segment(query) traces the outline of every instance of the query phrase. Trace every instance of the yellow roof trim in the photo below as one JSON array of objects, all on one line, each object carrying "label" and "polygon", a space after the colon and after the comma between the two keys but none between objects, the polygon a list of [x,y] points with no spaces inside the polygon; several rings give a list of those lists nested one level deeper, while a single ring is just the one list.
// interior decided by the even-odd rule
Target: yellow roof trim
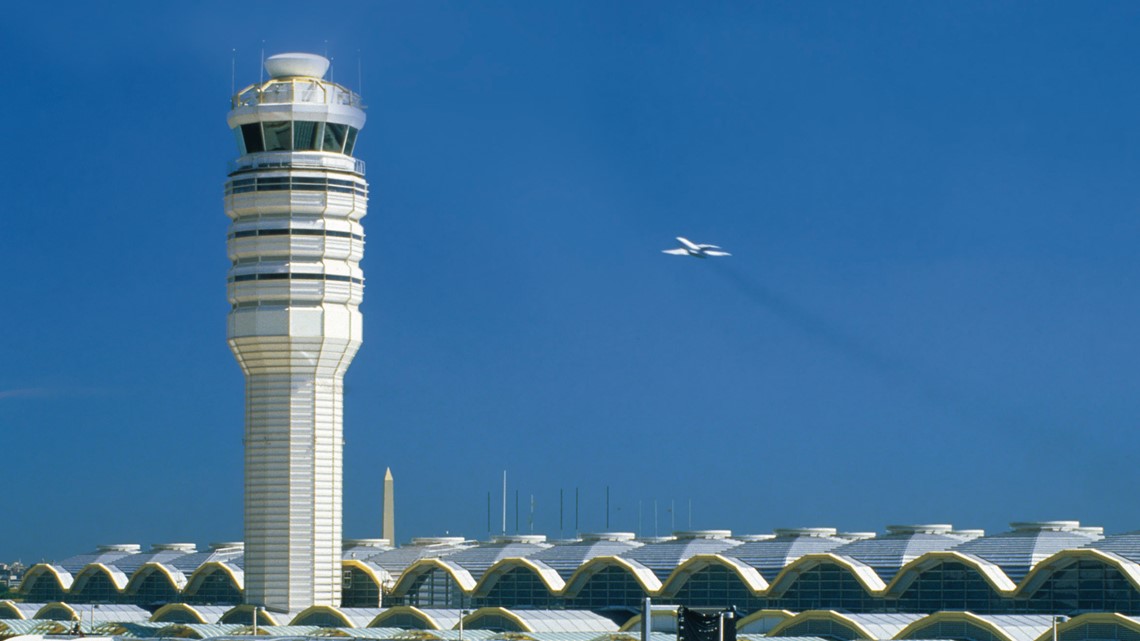
[{"label": "yellow roof trim", "polygon": [[[148,621],[153,622],[166,622],[162,621],[162,617],[171,612],[184,612],[189,614],[198,619],[198,623],[203,624],[209,624],[214,622],[206,620],[205,616],[198,610],[189,604],[183,603],[170,603],[161,607],[152,614]],[[178,622],[168,622],[174,624]]]},{"label": "yellow roof trim", "polygon": [[1065,568],[1075,562],[1082,560],[1095,560],[1116,568],[1130,583],[1136,591],[1140,591],[1140,565],[1112,552],[1091,548],[1079,548],[1059,551],[1036,564],[1019,585],[1016,594],[1021,595],[1028,595],[1034,592],[1057,571]]},{"label": "yellow roof trim", "polygon": [[239,592],[244,592],[244,573],[239,577],[233,567],[224,562],[216,561],[210,561],[198,567],[191,575],[182,591],[184,595],[195,594],[204,578],[214,571],[221,571],[227,574]]},{"label": "yellow roof trim", "polygon": [[801,575],[823,564],[834,564],[847,570],[860,584],[867,593],[874,596],[880,596],[885,592],[886,586],[882,580],[872,568],[850,557],[827,552],[803,555],[782,569],[770,584],[763,596],[782,596]]},{"label": "yellow roof trim", "polygon": [[[304,617],[318,612],[330,614],[340,619],[344,625],[334,627],[357,628],[353,622],[345,613],[335,606],[323,605],[312,605],[295,615],[288,625],[295,626],[302,625],[315,625],[302,623]],[[317,627],[323,628],[328,626],[321,625]]]},{"label": "yellow roof trim", "polygon": [[783,620],[793,617],[796,614],[788,610],[767,609],[763,609],[752,613],[738,620],[736,626],[738,632],[742,632],[744,628],[757,621],[767,618],[779,618]]},{"label": "yellow roof trim", "polygon": [[559,596],[573,597],[580,593],[585,584],[596,574],[607,567],[619,567],[626,570],[641,587],[647,596],[657,596],[661,588],[661,582],[651,570],[642,564],[620,557],[607,555],[592,558],[577,569],[566,582],[565,586]]},{"label": "yellow roof trim", "polygon": [[928,627],[945,621],[958,622],[964,622],[984,629],[1004,641],[1016,641],[1013,637],[998,625],[993,622],[968,611],[941,611],[929,615],[910,623],[896,634],[893,638],[897,640],[910,639],[912,635]]},{"label": "yellow roof trim", "polygon": [[739,578],[754,596],[758,596],[768,589],[769,585],[755,568],[735,559],[718,554],[699,554],[691,557],[675,568],[661,588],[661,594],[665,596],[675,596],[693,576],[709,566],[718,565],[728,568]]},{"label": "yellow roof trim", "polygon": [[[531,633],[536,632],[535,628],[528,623],[518,614],[508,609],[501,607],[484,607],[478,609],[461,620],[465,629],[476,629],[470,627],[471,623],[476,621],[480,618],[486,616],[493,616],[497,615],[515,622],[520,627],[522,632],[527,632]],[[458,624],[453,628],[458,630]]]},{"label": "yellow roof trim", "polygon": [[817,620],[826,620],[846,626],[855,631],[861,639],[875,639],[874,635],[863,626],[842,613],[832,610],[813,610],[800,613],[781,622],[771,629],[766,636],[783,636],[783,632],[793,626],[806,621]]},{"label": "yellow roof trim", "polygon": [[34,617],[35,619],[46,618],[48,617],[41,617],[41,615],[49,611],[53,608],[62,608],[71,613],[72,617],[69,621],[80,621],[80,614],[70,605],[63,602],[51,602],[46,604],[37,611]]},{"label": "yellow roof trim", "polygon": [[[1057,625],[1058,638],[1065,632],[1072,628],[1093,624],[1105,624],[1122,626],[1135,632],[1140,632],[1140,623],[1127,616],[1117,613],[1098,612],[1100,613],[1088,613],[1079,615]],[[1035,639],[1035,641],[1052,641],[1052,631],[1051,628]]]},{"label": "yellow roof trim", "polygon": [[476,583],[469,571],[456,564],[447,562],[437,557],[419,559],[406,568],[394,585],[392,591],[392,595],[403,596],[417,578],[435,569],[439,569],[448,573],[466,595],[471,595]]},{"label": "yellow roof trim", "polygon": [[171,568],[162,563],[152,562],[146,562],[132,574],[126,586],[123,591],[124,594],[136,594],[141,583],[152,574],[158,572],[166,576],[176,591],[180,593],[189,581],[183,573],[179,572],[180,578],[171,572]]},{"label": "yellow roof trim", "polygon": [[565,587],[565,582],[555,570],[544,564],[540,565],[531,559],[515,557],[501,559],[487,569],[478,582],[473,591],[473,596],[487,596],[501,578],[513,569],[520,568],[530,569],[542,582],[552,597]]},{"label": "yellow roof trim", "polygon": [[129,579],[121,570],[117,573],[124,579],[121,585],[114,572],[106,564],[97,562],[85,565],[75,577],[71,587],[68,591],[70,593],[76,590],[81,590],[86,584],[90,580],[90,576],[101,572],[106,575],[118,594],[123,594],[124,590],[129,583]]},{"label": "yellow roof trim", "polygon": [[1004,597],[1012,596],[1017,587],[999,566],[974,555],[948,550],[928,552],[914,559],[903,566],[882,593],[900,597],[923,572],[947,562],[955,562],[964,564],[976,570],[995,592]]},{"label": "yellow roof trim", "polygon": [[403,614],[409,614],[422,620],[428,625],[430,630],[440,630],[444,629],[437,619],[429,615],[418,607],[401,605],[402,606],[392,606],[372,619],[366,627],[371,628],[386,627],[381,624],[388,619]]},{"label": "yellow roof trim", "polygon": [[22,595],[31,586],[29,582],[43,574],[48,573],[54,576],[58,584],[62,591],[67,592],[74,581],[72,575],[68,572],[51,564],[45,563],[37,563],[28,569],[21,581],[19,591]]}]

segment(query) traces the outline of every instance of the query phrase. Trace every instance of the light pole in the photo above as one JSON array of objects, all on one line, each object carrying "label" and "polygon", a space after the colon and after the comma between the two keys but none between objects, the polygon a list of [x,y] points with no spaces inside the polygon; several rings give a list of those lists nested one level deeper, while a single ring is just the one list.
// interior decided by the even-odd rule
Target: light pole
[{"label": "light pole", "polygon": [[469,611],[465,609],[460,609],[459,630],[459,641],[464,641],[464,619],[469,613]]},{"label": "light pole", "polygon": [[1053,615],[1052,618],[1052,641],[1058,641],[1058,624],[1068,621],[1068,616],[1058,615]]}]

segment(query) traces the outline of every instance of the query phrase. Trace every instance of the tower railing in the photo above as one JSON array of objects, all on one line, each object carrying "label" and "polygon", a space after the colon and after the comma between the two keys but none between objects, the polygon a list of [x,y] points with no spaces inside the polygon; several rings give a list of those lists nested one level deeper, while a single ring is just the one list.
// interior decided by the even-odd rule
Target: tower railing
[{"label": "tower railing", "polygon": [[359,95],[337,84],[313,78],[288,78],[271,80],[261,85],[254,85],[240,92],[231,99],[233,108],[271,104],[297,103],[345,105],[363,109],[364,105]]},{"label": "tower railing", "polygon": [[302,168],[327,169],[342,171],[350,171],[359,175],[364,176],[366,166],[364,161],[348,156],[331,156],[326,154],[310,155],[287,152],[269,155],[263,152],[258,154],[245,156],[227,162],[228,173],[232,174],[239,171],[255,169],[298,169]]}]

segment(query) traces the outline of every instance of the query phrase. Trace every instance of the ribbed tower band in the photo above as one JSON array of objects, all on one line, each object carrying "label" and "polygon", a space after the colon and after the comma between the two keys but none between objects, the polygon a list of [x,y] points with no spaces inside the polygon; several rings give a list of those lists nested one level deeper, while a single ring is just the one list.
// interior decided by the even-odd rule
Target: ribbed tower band
[{"label": "ribbed tower band", "polygon": [[343,376],[362,341],[361,321],[363,229],[359,222],[368,208],[363,163],[351,157],[357,134],[365,120],[357,94],[323,79],[329,61],[310,54],[280,54],[265,61],[271,79],[237,93],[228,121],[236,135],[240,152],[226,185],[226,213],[232,220],[227,244],[230,260],[228,341],[246,377],[244,528],[245,532],[244,589],[246,602],[283,612],[297,612],[314,605],[340,606],[341,589],[343,412],[342,405]]}]

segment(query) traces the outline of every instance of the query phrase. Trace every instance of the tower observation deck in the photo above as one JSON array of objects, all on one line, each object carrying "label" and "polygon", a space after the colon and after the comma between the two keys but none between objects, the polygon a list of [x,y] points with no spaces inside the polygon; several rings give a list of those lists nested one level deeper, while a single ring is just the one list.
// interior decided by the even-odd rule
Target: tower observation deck
[{"label": "tower observation deck", "polygon": [[244,507],[245,601],[275,610],[296,612],[313,605],[339,606],[341,591],[342,491],[342,377],[362,342],[362,319],[359,308],[363,292],[362,256],[368,191],[363,164],[352,156],[358,132],[366,120],[358,94],[323,78],[330,62],[319,55],[288,53],[265,60],[270,79],[235,94],[227,122],[236,135],[239,157],[231,163],[225,190],[225,213],[230,219],[227,246],[232,266],[228,275],[228,342],[246,378]]}]

